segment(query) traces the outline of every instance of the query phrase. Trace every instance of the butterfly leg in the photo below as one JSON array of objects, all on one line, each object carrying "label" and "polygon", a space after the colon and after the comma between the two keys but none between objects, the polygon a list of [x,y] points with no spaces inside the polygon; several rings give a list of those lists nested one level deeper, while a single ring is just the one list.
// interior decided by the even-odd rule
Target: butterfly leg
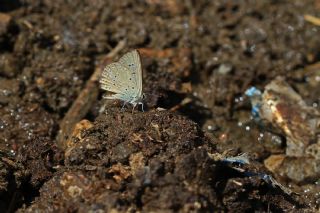
[{"label": "butterfly leg", "polygon": [[140,103],[142,107],[142,111],[144,112],[144,104],[142,103]]},{"label": "butterfly leg", "polygon": [[121,111],[124,111],[124,107],[125,107],[127,102],[124,102],[122,106]]},{"label": "butterfly leg", "polygon": [[135,102],[133,105],[132,113],[133,113],[135,108],[137,104]]},{"label": "butterfly leg", "polygon": [[107,113],[106,108],[106,104],[105,102],[102,106],[101,108],[100,106],[99,113],[103,113],[103,112]]}]

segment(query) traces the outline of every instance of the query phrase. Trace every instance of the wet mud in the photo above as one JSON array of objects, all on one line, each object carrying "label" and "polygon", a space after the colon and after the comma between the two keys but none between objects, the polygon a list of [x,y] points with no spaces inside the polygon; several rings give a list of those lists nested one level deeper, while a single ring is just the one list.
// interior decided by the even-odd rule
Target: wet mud
[{"label": "wet mud", "polygon": [[[32,212],[36,211],[81,212],[244,212],[248,211],[275,212],[314,212],[319,210],[320,189],[318,161],[286,151],[291,143],[285,128],[274,122],[266,122],[253,118],[251,100],[244,94],[251,85],[264,92],[267,85],[279,76],[299,95],[304,104],[315,111],[308,119],[316,118],[320,109],[319,93],[320,89],[320,43],[319,36],[320,26],[305,15],[319,17],[320,5],[319,0],[297,1],[204,1],[183,0],[107,1],[96,0],[68,1],[0,0],[0,212]],[[121,101],[107,101],[102,98],[104,92],[99,90],[98,77],[103,67],[133,49],[138,49],[141,55],[143,70],[143,90],[146,95],[144,113],[140,108],[133,111],[130,105],[121,110]],[[319,126],[314,129],[311,139],[302,143],[319,144]],[[248,153],[250,163],[229,160],[242,153]],[[300,169],[315,165],[306,178]],[[291,101],[286,112],[296,114],[290,109]],[[284,125],[290,129],[290,118]]]}]

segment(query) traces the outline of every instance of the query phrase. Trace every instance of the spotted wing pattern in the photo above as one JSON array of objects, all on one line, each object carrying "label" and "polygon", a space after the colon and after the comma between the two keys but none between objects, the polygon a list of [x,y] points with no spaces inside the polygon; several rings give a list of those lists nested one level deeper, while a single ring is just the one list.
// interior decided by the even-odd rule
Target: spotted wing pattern
[{"label": "spotted wing pattern", "polygon": [[120,63],[128,69],[130,70],[130,81],[132,80],[136,86],[137,88],[135,92],[135,96],[140,97],[141,97],[142,93],[142,70],[140,56],[138,51],[136,50],[135,50],[126,54],[120,58],[119,63]]},{"label": "spotted wing pattern", "polygon": [[101,88],[108,91],[115,93],[115,94],[105,97],[108,99],[118,99],[122,100],[126,102],[134,102],[140,99],[142,95],[142,74],[140,57],[138,51],[134,50],[126,54],[120,58],[119,62],[115,62],[107,65],[102,73],[100,80]]}]

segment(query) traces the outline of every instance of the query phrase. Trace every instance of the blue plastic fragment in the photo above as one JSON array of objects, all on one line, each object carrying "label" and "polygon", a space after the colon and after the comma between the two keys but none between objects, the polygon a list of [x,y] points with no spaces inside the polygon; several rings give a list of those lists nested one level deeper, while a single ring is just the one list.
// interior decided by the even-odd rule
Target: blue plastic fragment
[{"label": "blue plastic fragment", "polygon": [[248,153],[244,153],[238,156],[225,158],[221,160],[223,161],[221,162],[228,163],[232,163],[245,164],[249,164],[250,162],[249,163],[249,158],[247,154]]},{"label": "blue plastic fragment", "polygon": [[243,173],[248,177],[255,177],[255,176],[261,179],[267,183],[267,184],[273,188],[279,188],[285,193],[289,195],[293,193],[290,189],[284,186],[274,179],[272,176],[265,173],[260,173],[250,172],[248,171]]},{"label": "blue plastic fragment", "polygon": [[251,87],[245,91],[245,95],[249,97],[251,101],[252,106],[251,113],[254,118],[260,118],[260,110],[261,106],[260,101],[261,103],[260,99],[262,95],[261,91],[255,87]]},{"label": "blue plastic fragment", "polygon": [[260,96],[262,94],[260,90],[253,86],[254,87],[251,87],[245,91],[245,95],[249,96],[247,97]]},{"label": "blue plastic fragment", "polygon": [[260,106],[261,108],[260,104],[255,104],[257,105],[252,106],[251,113],[254,118],[259,118],[260,116],[259,117],[260,112],[259,114],[260,110]]}]

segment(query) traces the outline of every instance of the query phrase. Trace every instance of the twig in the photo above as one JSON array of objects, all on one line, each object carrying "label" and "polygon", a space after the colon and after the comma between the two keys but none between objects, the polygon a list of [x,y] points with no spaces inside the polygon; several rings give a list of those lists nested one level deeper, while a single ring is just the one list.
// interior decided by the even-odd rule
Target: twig
[{"label": "twig", "polygon": [[304,68],[304,70],[308,72],[318,70],[320,69],[320,62],[316,62],[316,63],[309,65]]},{"label": "twig", "polygon": [[126,40],[121,40],[117,45],[117,46],[110,51],[107,55],[106,57],[108,58],[112,58],[116,56],[118,53],[119,52],[124,48],[126,44]]},{"label": "twig", "polygon": [[304,19],[309,22],[317,26],[320,26],[320,18],[310,15],[306,14],[305,16],[304,14]]},{"label": "twig", "polygon": [[[95,100],[97,99],[99,90],[98,83],[99,78],[103,69],[98,65],[88,81],[87,82],[84,88],[80,93],[64,117],[60,124],[60,129],[56,138],[57,142],[60,147],[65,148],[65,143],[72,132],[75,125],[87,114]],[[117,44],[117,46],[106,55],[106,58],[112,58],[120,51],[125,47],[126,42],[123,40]]]},{"label": "twig", "polygon": [[176,105],[169,109],[171,111],[176,111],[183,107],[184,106],[192,102],[192,99],[187,97],[188,98],[183,99],[182,102]]}]

